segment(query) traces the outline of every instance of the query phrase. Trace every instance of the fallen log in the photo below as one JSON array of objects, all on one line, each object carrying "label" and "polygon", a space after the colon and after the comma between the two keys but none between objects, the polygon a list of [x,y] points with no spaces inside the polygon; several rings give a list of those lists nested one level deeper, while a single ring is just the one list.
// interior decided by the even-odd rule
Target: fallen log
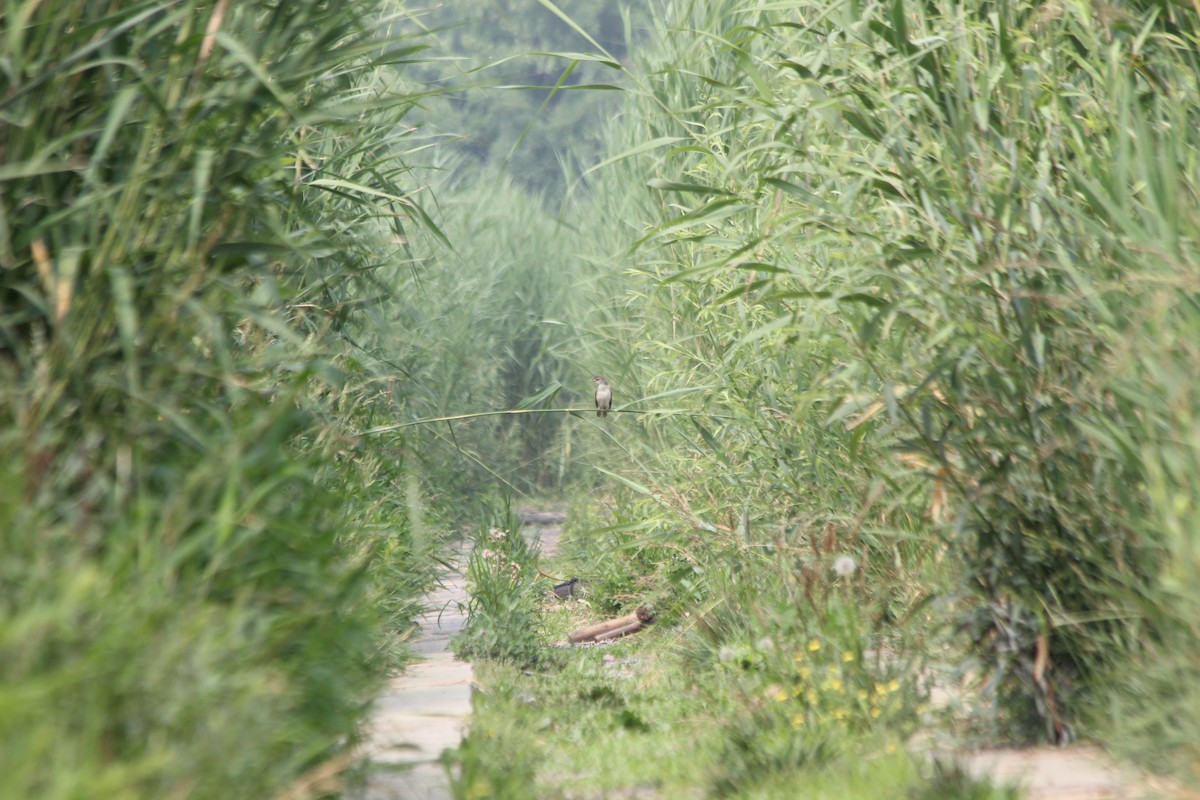
[{"label": "fallen log", "polygon": [[569,634],[567,639],[574,644],[589,641],[604,641],[639,630],[643,627],[652,623],[655,619],[654,615],[648,608],[640,607],[634,613],[579,629]]},{"label": "fallen log", "polygon": [[594,641],[598,642],[614,640],[628,634],[634,633],[645,627],[641,621],[635,621],[631,623],[616,629],[608,631],[595,637]]},{"label": "fallen log", "polygon": [[568,640],[573,643],[592,640],[610,631],[624,627],[639,621],[636,613],[595,624],[577,630],[568,634]]}]

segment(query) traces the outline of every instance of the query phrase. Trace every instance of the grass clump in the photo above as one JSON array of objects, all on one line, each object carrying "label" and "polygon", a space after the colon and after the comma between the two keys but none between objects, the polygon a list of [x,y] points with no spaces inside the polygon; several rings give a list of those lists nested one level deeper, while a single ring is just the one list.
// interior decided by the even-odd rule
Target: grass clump
[{"label": "grass clump", "polygon": [[488,526],[477,538],[468,561],[466,577],[470,598],[467,623],[463,631],[454,638],[453,646],[456,654],[467,660],[487,659],[512,663],[529,668],[551,666],[556,660],[553,653],[546,645],[541,634],[543,630],[542,599],[547,585],[537,571],[535,549],[523,534],[519,520],[510,510],[505,516],[500,527]]},{"label": "grass clump", "polygon": [[925,784],[910,790],[908,797],[912,800],[1019,800],[1022,794],[1020,790],[1014,787],[996,787],[969,774],[965,768],[958,764],[936,761],[931,765],[929,778]]},{"label": "grass clump", "polygon": [[472,715],[472,733],[483,730],[496,749],[488,756],[496,785],[506,780],[508,770],[532,773],[534,780],[527,797],[585,797],[626,792],[649,792],[674,797],[698,797],[698,766],[710,758],[716,744],[712,731],[694,723],[707,713],[693,704],[686,676],[663,665],[654,649],[589,647],[568,650],[557,670],[530,672],[502,662],[476,663],[477,692]]},{"label": "grass clump", "polygon": [[536,797],[535,768],[521,719],[498,726],[498,720],[489,718],[488,722],[475,725],[455,750],[447,751],[443,759],[451,778],[452,796],[458,800],[480,800]]}]

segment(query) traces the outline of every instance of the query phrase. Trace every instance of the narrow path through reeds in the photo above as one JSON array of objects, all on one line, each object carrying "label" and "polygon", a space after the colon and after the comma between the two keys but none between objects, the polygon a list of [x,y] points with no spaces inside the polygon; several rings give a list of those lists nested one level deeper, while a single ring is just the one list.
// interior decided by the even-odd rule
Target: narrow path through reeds
[{"label": "narrow path through reeds", "polygon": [[[469,598],[464,577],[471,544],[459,543],[438,588],[427,596],[424,612],[418,617],[419,632],[411,645],[420,659],[391,681],[375,704],[363,750],[369,765],[368,779],[355,800],[451,800],[450,781],[440,760],[443,750],[458,747],[466,731],[471,709],[473,671],[470,663],[459,659],[450,651],[450,641],[466,624]],[[528,512],[521,515],[525,533],[545,553],[557,550],[564,515],[560,512]]]},{"label": "narrow path through reeds", "polygon": [[452,796],[446,772],[439,760],[444,749],[457,747],[463,738],[470,713],[473,672],[470,663],[458,660],[450,650],[450,640],[466,624],[468,599],[464,574],[469,545],[463,544],[455,551],[450,568],[435,591],[428,595],[424,613],[417,618],[420,631],[412,646],[420,659],[391,681],[375,704],[364,749],[370,768],[366,784],[356,800],[449,800]]}]

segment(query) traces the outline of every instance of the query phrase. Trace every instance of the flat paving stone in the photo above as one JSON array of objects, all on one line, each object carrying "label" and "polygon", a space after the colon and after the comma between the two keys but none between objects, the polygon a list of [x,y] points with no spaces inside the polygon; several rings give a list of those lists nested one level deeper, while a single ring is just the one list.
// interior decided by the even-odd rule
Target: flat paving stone
[{"label": "flat paving stone", "polygon": [[428,717],[462,717],[464,709],[469,713],[471,698],[471,687],[469,683],[458,682],[431,686],[404,686],[381,697],[376,703],[376,715],[382,718],[395,714],[415,714]]},{"label": "flat paving stone", "polygon": [[372,776],[371,784],[361,800],[427,800],[444,796],[446,779],[444,771],[439,764],[417,763],[400,770],[381,771]]},{"label": "flat paving stone", "polygon": [[458,746],[466,729],[466,719],[457,717],[432,717],[421,715],[394,714],[371,731],[371,737],[377,748],[370,761],[376,764],[408,764],[438,761],[444,751]]},{"label": "flat paving stone", "polygon": [[400,677],[393,679],[389,686],[389,691],[396,693],[439,687],[456,686],[469,688],[473,677],[473,672],[470,664],[457,659],[449,653],[438,653],[430,655],[427,659],[414,664]]}]

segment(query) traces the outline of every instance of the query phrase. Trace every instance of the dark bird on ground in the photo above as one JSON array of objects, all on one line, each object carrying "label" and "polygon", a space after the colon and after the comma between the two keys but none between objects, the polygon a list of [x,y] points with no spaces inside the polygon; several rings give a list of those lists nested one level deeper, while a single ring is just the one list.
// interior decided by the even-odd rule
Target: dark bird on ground
[{"label": "dark bird on ground", "polygon": [[561,599],[566,599],[570,597],[574,597],[577,593],[577,587],[579,583],[579,579],[573,576],[570,580],[558,584],[553,587],[553,591],[556,596]]},{"label": "dark bird on ground", "polygon": [[597,416],[602,417],[606,417],[612,406],[612,390],[607,380],[601,375],[597,375],[591,380],[596,383],[595,402]]}]

